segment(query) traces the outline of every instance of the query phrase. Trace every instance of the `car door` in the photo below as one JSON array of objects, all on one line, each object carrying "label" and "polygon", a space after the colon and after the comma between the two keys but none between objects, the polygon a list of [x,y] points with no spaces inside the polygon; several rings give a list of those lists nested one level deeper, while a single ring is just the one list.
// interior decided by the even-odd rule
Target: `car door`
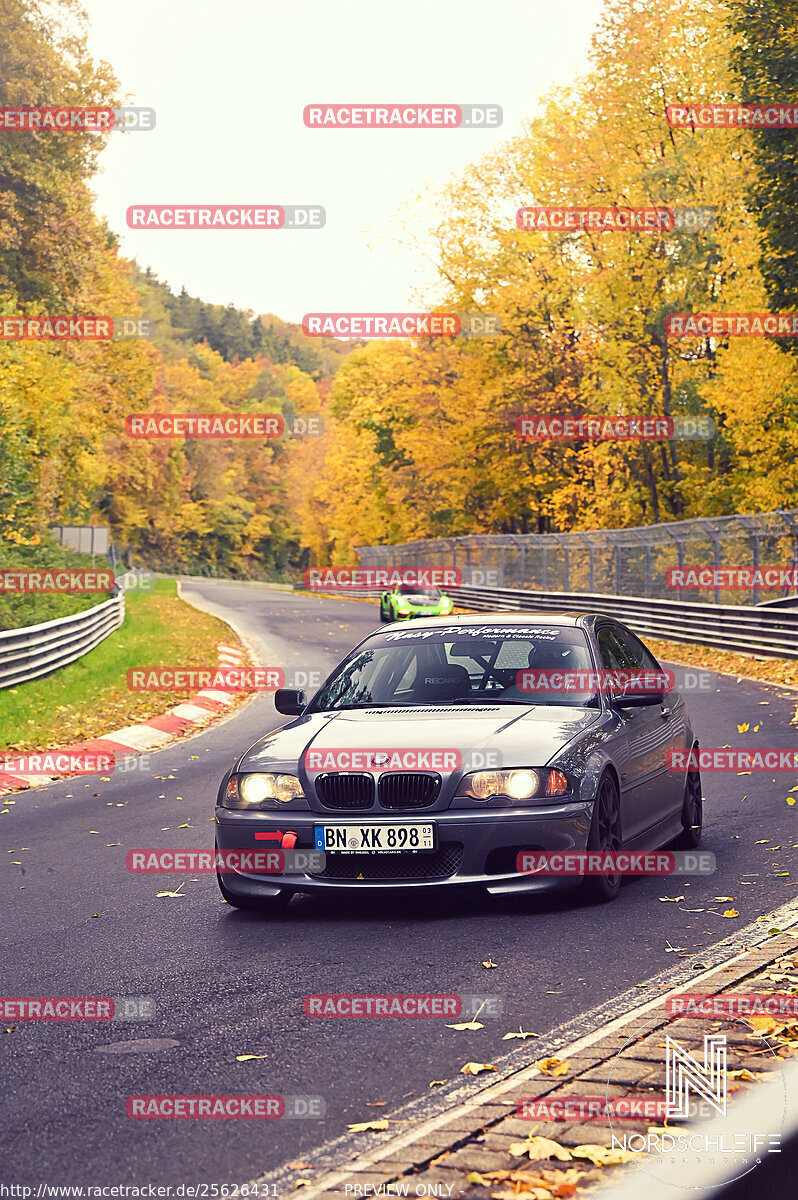
[{"label": "car door", "polygon": [[[650,711],[659,715],[660,737],[657,744],[660,748],[660,761],[658,766],[657,801],[657,820],[661,820],[681,810],[684,801],[682,774],[668,770],[669,752],[674,750],[683,751],[685,747],[686,720],[685,715],[685,702],[680,692],[674,688],[664,692],[662,705],[653,707]],[[618,639],[627,649],[629,654],[645,670],[663,671],[660,666],[639,638],[627,627],[617,624]]]},{"label": "car door", "polygon": [[[656,704],[637,708],[616,709],[619,715],[620,725],[615,737],[619,743],[610,749],[619,764],[622,799],[622,829],[625,843],[635,839],[667,817],[671,810],[672,778],[667,770],[667,751],[670,746],[670,716],[662,716],[668,705]],[[597,627],[596,636],[603,668],[613,671],[657,670],[657,663],[638,639],[615,621]]]}]

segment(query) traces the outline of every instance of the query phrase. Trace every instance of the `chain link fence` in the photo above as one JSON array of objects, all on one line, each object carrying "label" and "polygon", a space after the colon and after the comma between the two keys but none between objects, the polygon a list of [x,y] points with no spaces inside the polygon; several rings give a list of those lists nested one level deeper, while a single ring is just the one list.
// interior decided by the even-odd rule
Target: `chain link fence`
[{"label": "chain link fence", "polygon": [[443,566],[459,568],[464,584],[535,591],[614,595],[678,600],[719,605],[754,605],[796,595],[795,577],[798,573],[798,510],[783,510],[762,514],[703,518],[624,529],[517,535],[478,535],[357,548],[361,566]]}]

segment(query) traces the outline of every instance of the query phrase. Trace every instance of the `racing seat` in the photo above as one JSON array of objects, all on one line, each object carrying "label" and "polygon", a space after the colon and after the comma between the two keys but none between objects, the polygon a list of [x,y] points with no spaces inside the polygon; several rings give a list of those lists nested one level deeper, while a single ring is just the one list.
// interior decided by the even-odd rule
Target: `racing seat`
[{"label": "racing seat", "polygon": [[575,646],[559,644],[544,643],[531,648],[528,657],[528,667],[538,670],[571,670],[584,669],[590,664],[586,660],[586,652]]},{"label": "racing seat", "polygon": [[435,701],[454,701],[470,693],[470,677],[466,667],[459,665],[450,665],[436,666],[421,667],[413,689],[414,702],[421,703]]}]

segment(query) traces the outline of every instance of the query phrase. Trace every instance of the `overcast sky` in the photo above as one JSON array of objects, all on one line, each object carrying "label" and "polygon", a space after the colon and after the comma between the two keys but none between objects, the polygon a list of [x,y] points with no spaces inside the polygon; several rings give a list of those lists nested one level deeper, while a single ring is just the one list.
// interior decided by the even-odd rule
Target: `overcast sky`
[{"label": "overcast sky", "polygon": [[[306,311],[406,311],[414,290],[433,283],[434,271],[421,255],[396,243],[395,233],[402,206],[415,194],[443,181],[520,130],[522,119],[551,84],[565,83],[581,71],[602,0],[482,0],[414,0],[389,7],[384,0],[315,0],[277,5],[265,0],[140,0],[134,6],[83,0],[89,15],[91,54],[110,61],[132,103],[156,109],[156,130],[111,136],[94,184],[98,208],[122,239],[122,250],[171,284],[213,303],[230,303],[298,322]],[[309,129],[303,125],[303,106],[312,103],[492,103],[502,105],[505,124],[497,130]],[[322,204],[328,216],[325,230],[127,230],[126,208],[134,204]],[[432,225],[436,213],[432,204],[419,224]]]}]

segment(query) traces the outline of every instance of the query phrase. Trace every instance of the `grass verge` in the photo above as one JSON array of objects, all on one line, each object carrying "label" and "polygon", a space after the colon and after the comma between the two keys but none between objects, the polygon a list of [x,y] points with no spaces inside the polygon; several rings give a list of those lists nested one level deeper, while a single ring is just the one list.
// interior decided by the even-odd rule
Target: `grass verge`
[{"label": "grass verge", "polygon": [[[125,623],[85,657],[51,675],[14,688],[0,690],[0,751],[23,751],[54,748],[98,736],[160,714],[189,698],[189,691],[158,692],[134,692],[127,689],[126,677],[128,669],[173,666],[214,668],[218,662],[217,645],[221,642],[236,645],[238,640],[232,630],[221,620],[192,608],[178,598],[174,580],[157,580],[153,591],[127,592]],[[240,700],[236,697],[227,712]]]}]

